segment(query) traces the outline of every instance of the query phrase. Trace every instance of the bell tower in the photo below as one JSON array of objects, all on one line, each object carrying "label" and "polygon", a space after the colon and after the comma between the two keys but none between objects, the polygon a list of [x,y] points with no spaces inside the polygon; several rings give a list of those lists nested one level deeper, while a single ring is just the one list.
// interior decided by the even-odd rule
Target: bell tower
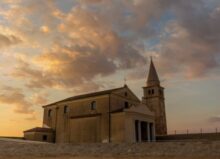
[{"label": "bell tower", "polygon": [[167,129],[166,116],[165,107],[164,88],[160,86],[160,83],[158,75],[153,62],[152,58],[151,57],[150,65],[147,82],[145,87],[143,87],[144,95],[142,99],[142,102],[147,105],[150,110],[155,113],[155,127],[156,135],[166,135],[167,133]]}]

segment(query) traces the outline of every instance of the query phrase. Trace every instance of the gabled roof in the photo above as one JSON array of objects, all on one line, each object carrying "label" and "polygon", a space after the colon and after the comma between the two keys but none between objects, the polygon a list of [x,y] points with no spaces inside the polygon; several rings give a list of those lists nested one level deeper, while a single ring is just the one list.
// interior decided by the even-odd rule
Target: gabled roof
[{"label": "gabled roof", "polygon": [[98,92],[94,92],[86,94],[79,95],[67,98],[63,100],[56,102],[43,106],[44,107],[50,106],[56,104],[63,102],[66,102],[76,100],[85,98],[98,96],[103,95],[109,94],[113,92],[113,91],[117,91],[128,87],[127,86],[126,84],[125,86],[121,87],[108,90],[106,90]]},{"label": "gabled roof", "polygon": [[24,131],[24,133],[29,132],[48,132],[52,133],[55,131],[51,128],[44,128],[40,127],[37,127]]},{"label": "gabled roof", "polygon": [[151,59],[150,66],[147,82],[147,86],[160,85],[160,83],[158,75],[153,62],[152,57]]},{"label": "gabled roof", "polygon": [[145,104],[141,103],[138,105],[134,105],[129,108],[124,110],[126,112],[132,112],[135,113],[133,112],[143,114],[153,117],[154,117],[155,113],[150,110]]}]

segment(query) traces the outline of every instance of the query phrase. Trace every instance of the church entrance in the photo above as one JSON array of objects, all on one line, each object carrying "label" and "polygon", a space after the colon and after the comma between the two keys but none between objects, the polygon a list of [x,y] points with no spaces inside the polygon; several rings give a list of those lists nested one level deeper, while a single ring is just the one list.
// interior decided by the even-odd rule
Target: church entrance
[{"label": "church entrance", "polygon": [[148,123],[146,122],[141,122],[141,141],[143,142],[147,142],[148,140]]},{"label": "church entrance", "polygon": [[135,120],[135,134],[136,142],[150,142],[154,140],[154,128],[153,123],[151,123],[144,121]]}]

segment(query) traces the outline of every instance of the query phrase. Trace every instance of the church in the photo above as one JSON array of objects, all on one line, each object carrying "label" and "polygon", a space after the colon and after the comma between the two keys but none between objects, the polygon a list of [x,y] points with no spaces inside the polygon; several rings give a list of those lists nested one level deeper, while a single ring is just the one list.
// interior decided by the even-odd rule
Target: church
[{"label": "church", "polygon": [[156,135],[167,135],[167,129],[165,107],[164,89],[160,84],[159,78],[152,60],[151,59],[148,77],[145,85],[143,88],[143,96],[141,101],[125,84],[123,87],[75,96],[50,104],[43,106],[44,111],[43,116],[43,126],[24,131],[24,139],[29,140],[59,143],[125,143],[148,142],[156,141]]}]

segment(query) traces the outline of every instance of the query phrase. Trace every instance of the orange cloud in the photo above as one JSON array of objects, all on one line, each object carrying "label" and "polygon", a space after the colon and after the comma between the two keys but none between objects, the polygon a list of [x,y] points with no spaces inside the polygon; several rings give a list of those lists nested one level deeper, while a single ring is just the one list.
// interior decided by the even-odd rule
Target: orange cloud
[{"label": "orange cloud", "polygon": [[25,98],[25,96],[20,89],[18,89],[10,87],[6,87],[2,88],[2,94],[0,94],[0,103],[14,106],[14,112],[24,114],[33,114],[34,112],[35,111],[31,108],[32,104]]},{"label": "orange cloud", "polygon": [[32,97],[30,94],[30,98],[27,98],[25,93],[21,89],[8,86],[2,86],[1,88],[2,92],[0,95],[0,103],[3,105],[7,105],[12,107],[14,112],[18,114],[22,114],[26,115],[26,118],[24,119],[31,120],[36,120],[36,111],[34,110],[34,106],[40,106],[47,103],[48,101],[46,97],[45,98],[45,93],[40,93],[32,95]]},{"label": "orange cloud", "polygon": [[0,48],[8,47],[14,45],[15,45],[21,42],[21,39],[13,35],[8,35],[0,34]]},{"label": "orange cloud", "polygon": [[[57,39],[51,47],[33,58],[34,63],[36,67],[33,67],[33,63],[30,63],[31,60],[19,63],[12,75],[21,78],[28,80],[28,86],[32,88],[43,88],[47,87],[58,88],[64,88],[73,89],[77,91],[84,88],[91,89],[98,88],[98,86],[93,80],[97,77],[102,77],[110,75],[121,69],[130,69],[134,67],[142,65],[145,61],[144,57],[140,53],[130,41],[123,38],[109,26],[105,19],[97,14],[90,12],[80,8],[78,8],[67,14],[67,15],[60,26],[60,33],[63,38]],[[89,81],[90,87],[86,86]]]},{"label": "orange cloud", "polygon": [[47,26],[41,26],[40,29],[41,32],[45,33],[49,33],[50,32],[50,28]]},{"label": "orange cloud", "polygon": [[35,94],[31,97],[31,101],[36,105],[40,105],[40,106],[44,105],[48,103],[48,99],[46,97],[49,95],[45,93],[42,94],[38,93],[36,94]]},{"label": "orange cloud", "polygon": [[[154,48],[157,55],[159,64],[164,75],[168,76],[181,73],[188,78],[194,78],[203,76],[205,72],[213,69],[219,67],[219,63],[215,59],[219,51],[219,36],[218,32],[219,24],[219,6],[202,12],[197,8],[205,6],[205,2],[201,1],[196,4],[193,2],[187,3],[183,1],[179,1],[169,0],[165,2],[161,0],[157,0],[119,1],[88,0],[77,1],[70,11],[64,12],[59,9],[54,1],[46,1],[40,0],[40,2],[30,1],[25,2],[19,1],[14,6],[9,2],[9,9],[5,12],[1,12],[11,25],[11,27],[17,31],[30,42],[36,41],[39,50],[34,58],[38,69],[36,67],[20,70],[13,75],[29,77],[30,85],[41,87],[46,86],[44,83],[57,87],[78,85],[93,80],[98,76],[106,76],[110,75],[118,70],[134,70],[133,75],[144,64],[146,57],[144,53],[148,52],[148,46],[145,46],[147,40],[156,39],[160,40]],[[153,22],[158,21],[167,11],[175,17],[175,24],[168,20],[164,28],[160,30],[154,28]],[[75,78],[71,77],[70,74],[74,74],[80,82],[76,82]],[[39,82],[40,79],[45,78],[47,75],[45,82]],[[42,32],[46,33],[51,32],[50,36],[40,33]],[[78,67],[82,68],[81,74],[76,68]],[[184,11],[189,7],[189,11],[186,15]],[[62,75],[63,79],[59,78],[57,74]],[[34,66],[31,62],[28,62],[28,65]],[[32,19],[29,16],[38,17]],[[171,64],[170,58],[174,59]],[[17,18],[17,14],[22,15]],[[106,62],[106,66],[102,65]],[[96,63],[97,67],[93,66]],[[88,67],[92,68],[89,71]],[[40,78],[37,78],[37,73]]]}]

